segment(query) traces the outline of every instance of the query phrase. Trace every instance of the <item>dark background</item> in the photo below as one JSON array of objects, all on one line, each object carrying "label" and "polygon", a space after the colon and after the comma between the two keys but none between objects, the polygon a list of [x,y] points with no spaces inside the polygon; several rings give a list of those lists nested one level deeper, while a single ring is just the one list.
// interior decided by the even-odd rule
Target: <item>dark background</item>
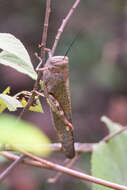
[{"label": "dark background", "polygon": [[[96,142],[102,139],[108,132],[106,127],[100,121],[101,115],[107,115],[113,120],[126,126],[127,120],[127,63],[127,0],[81,0],[81,2],[65,29],[57,48],[56,55],[64,55],[67,49],[77,34],[80,34],[69,52],[70,82],[72,103],[73,123],[75,127],[75,141],[82,142]],[[40,44],[43,27],[43,23],[45,10],[45,0],[0,0],[0,32],[11,33],[22,41],[29,53],[34,67],[38,65],[38,60],[34,57],[34,52],[41,53],[37,46]],[[90,189],[90,184],[84,182],[68,176],[63,175],[56,184],[47,184],[46,180],[48,177],[55,176],[55,172],[51,172],[41,169],[30,168],[30,167],[21,165],[18,169],[13,172],[5,181],[1,187],[1,190],[18,190],[22,189],[27,190],[37,190],[44,189],[49,190],[66,189]],[[0,65],[0,87],[1,93],[7,86],[11,86],[11,91],[12,95],[22,90],[32,90],[34,82],[26,76],[10,68]],[[49,26],[47,47],[51,48],[58,28],[74,1],[70,0],[58,1],[60,0],[52,0],[52,8]],[[44,100],[42,100],[43,109],[45,113],[43,115],[39,113],[28,113],[25,117],[25,119],[31,121],[44,131],[52,140],[52,142],[56,142],[57,138],[56,133],[52,126],[51,116],[50,118],[49,108]],[[90,154],[82,155],[79,161],[75,164],[74,168],[84,172],[90,172]],[[60,153],[58,154],[53,154],[50,159],[59,163],[66,158]],[[14,114],[19,114],[21,110]]]}]

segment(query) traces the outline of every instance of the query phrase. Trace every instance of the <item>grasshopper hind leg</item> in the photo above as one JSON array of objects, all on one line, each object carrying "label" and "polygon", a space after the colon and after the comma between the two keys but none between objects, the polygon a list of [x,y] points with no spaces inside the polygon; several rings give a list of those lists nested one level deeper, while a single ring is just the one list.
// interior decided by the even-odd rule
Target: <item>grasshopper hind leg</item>
[{"label": "grasshopper hind leg", "polygon": [[74,145],[74,140],[72,127],[71,129],[69,126],[65,126],[65,125],[58,115],[54,112],[52,112],[52,114],[54,122],[54,127],[56,128],[60,142],[61,142],[63,151],[64,151],[66,157],[71,159],[75,156]]}]

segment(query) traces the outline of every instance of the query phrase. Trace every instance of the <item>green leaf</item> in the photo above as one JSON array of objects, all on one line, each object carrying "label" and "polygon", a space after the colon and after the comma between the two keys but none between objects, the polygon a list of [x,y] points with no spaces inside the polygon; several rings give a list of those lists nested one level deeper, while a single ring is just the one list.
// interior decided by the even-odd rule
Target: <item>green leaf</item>
[{"label": "green leaf", "polygon": [[[14,97],[18,99],[21,103],[24,108],[27,104],[28,102],[28,100],[32,94],[31,92],[27,91],[20,91],[22,92],[17,93]],[[43,111],[41,103],[38,96],[35,96],[33,104],[30,106],[29,110],[31,111],[43,113]]]},{"label": "green leaf", "polygon": [[10,94],[10,89],[11,89],[9,85],[2,93],[3,94]]},{"label": "green leaf", "polygon": [[41,90],[45,89],[44,88],[44,83],[41,79],[40,82]]},{"label": "green leaf", "polygon": [[33,79],[36,80],[37,76],[36,72],[35,72],[32,64],[28,53],[24,46],[21,42],[21,41],[17,39],[17,38],[12,35],[8,33],[0,33],[0,49],[5,50],[0,53],[0,63],[4,65],[9,66],[13,68],[22,73],[26,74]]},{"label": "green leaf", "polygon": [[0,99],[0,114],[5,110],[7,106],[6,105],[2,99]]},{"label": "green leaf", "polygon": [[6,145],[6,144],[9,145],[10,148],[15,151],[18,151],[18,149],[22,149],[25,151],[35,154],[43,156],[48,156],[50,152],[49,144],[50,142],[47,136],[38,129],[33,125],[29,123],[19,120],[18,120],[14,117],[7,115],[1,115],[0,118],[0,143]]},{"label": "green leaf", "polygon": [[2,155],[0,155],[0,164],[4,164],[8,162],[8,159],[6,158]]},{"label": "green leaf", "polygon": [[[127,185],[127,131],[124,132],[114,137],[107,143],[101,142],[94,146],[92,157],[92,174],[93,176],[119,184],[123,185]],[[111,120],[106,117],[102,117],[102,119],[106,124],[110,131],[110,132],[114,132],[120,130],[121,128],[120,124],[112,122]],[[93,184],[93,190],[107,190],[111,188],[109,188],[95,184]]]},{"label": "green leaf", "polygon": [[113,133],[121,129],[122,127],[123,126],[118,123],[111,121],[108,117],[104,116],[103,116],[101,117],[101,121],[105,123],[108,128],[111,134],[112,133]]},{"label": "green leaf", "polygon": [[2,51],[0,54],[0,63],[6,66],[8,66],[12,67],[12,68],[17,70],[17,71],[27,75],[33,79],[37,80],[36,79],[37,76],[35,71],[24,61],[18,57],[14,55],[9,53],[6,51]]},{"label": "green leaf", "polygon": [[31,111],[43,113],[42,105],[41,104],[39,99],[36,99],[36,105],[34,106],[32,106],[28,109]]},{"label": "green leaf", "polygon": [[[30,106],[29,110],[31,111],[43,113],[43,111],[42,106],[38,97],[36,98],[35,96],[35,105],[34,106]],[[22,98],[21,101],[22,106],[25,107],[27,104],[27,102],[25,98]]]},{"label": "green leaf", "polygon": [[10,111],[15,111],[18,109],[16,108],[22,107],[22,104],[15,98],[5,94],[0,94],[0,113],[4,111],[3,110],[7,107]]}]

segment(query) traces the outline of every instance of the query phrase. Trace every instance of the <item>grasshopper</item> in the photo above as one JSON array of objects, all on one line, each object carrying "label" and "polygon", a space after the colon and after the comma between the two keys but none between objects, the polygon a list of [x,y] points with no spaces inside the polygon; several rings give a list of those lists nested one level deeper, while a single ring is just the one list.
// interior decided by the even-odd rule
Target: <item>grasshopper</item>
[{"label": "grasshopper", "polygon": [[62,148],[65,153],[66,157],[71,158],[73,158],[75,154],[74,147],[73,127],[72,124],[71,104],[69,86],[69,80],[68,61],[68,57],[66,56],[52,56],[54,57],[49,57],[43,69],[43,75],[44,89],[44,93],[48,102],[49,103],[52,115],[54,126],[56,129],[59,138],[61,143],[62,143]]}]

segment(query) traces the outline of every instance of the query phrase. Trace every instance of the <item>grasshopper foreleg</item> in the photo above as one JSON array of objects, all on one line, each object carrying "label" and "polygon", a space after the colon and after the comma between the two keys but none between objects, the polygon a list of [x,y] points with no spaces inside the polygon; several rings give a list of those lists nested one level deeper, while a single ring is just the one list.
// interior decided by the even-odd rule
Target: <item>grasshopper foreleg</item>
[{"label": "grasshopper foreleg", "polygon": [[[39,61],[39,63],[37,67],[36,68],[37,73],[39,71],[40,72],[44,72],[42,71],[48,70],[48,67],[40,68],[42,63],[42,59],[41,58],[36,51],[34,54]],[[47,51],[49,56],[50,58],[51,56],[51,50],[49,48],[45,48],[45,51]],[[38,46],[41,47],[41,46],[42,45]]]}]

